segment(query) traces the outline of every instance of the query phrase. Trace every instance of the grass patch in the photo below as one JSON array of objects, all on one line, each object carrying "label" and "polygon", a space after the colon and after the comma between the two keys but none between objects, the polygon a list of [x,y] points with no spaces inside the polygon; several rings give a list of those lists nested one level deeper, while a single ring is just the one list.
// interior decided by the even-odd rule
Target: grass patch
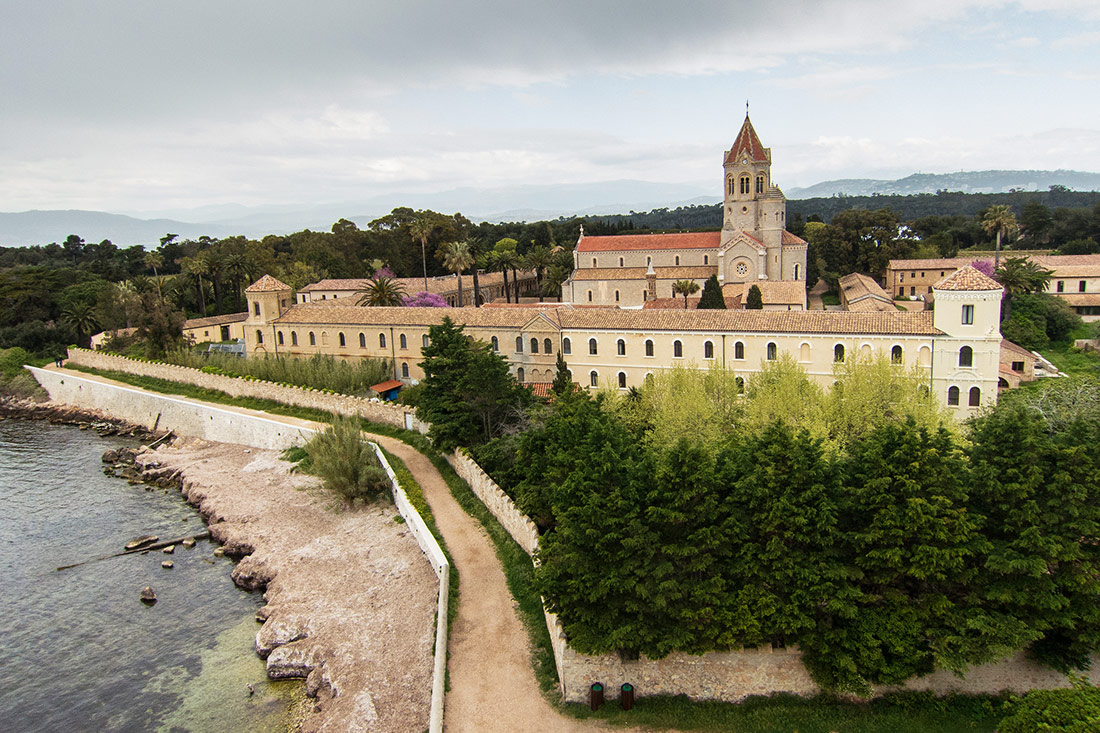
[{"label": "grass patch", "polygon": [[822,301],[824,305],[839,306],[841,303],[838,293],[832,291],[828,291],[822,294]]},{"label": "grass patch", "polygon": [[1075,376],[1097,376],[1100,372],[1100,355],[1096,352],[1087,352],[1079,350],[1074,347],[1074,341],[1080,339],[1096,339],[1098,330],[1096,323],[1085,323],[1074,329],[1064,341],[1052,342],[1047,348],[1039,352],[1046,358],[1054,364],[1061,372]]}]

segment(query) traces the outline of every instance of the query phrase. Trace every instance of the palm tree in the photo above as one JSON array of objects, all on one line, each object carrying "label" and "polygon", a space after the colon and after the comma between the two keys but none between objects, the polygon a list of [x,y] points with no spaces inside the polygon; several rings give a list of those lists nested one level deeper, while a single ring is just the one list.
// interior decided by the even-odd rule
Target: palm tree
[{"label": "palm tree", "polygon": [[464,304],[462,277],[464,271],[474,264],[475,259],[468,241],[450,242],[443,244],[441,248],[443,256],[443,264],[450,271],[458,276],[458,304],[461,308]]},{"label": "palm tree", "polygon": [[186,274],[194,276],[196,279],[201,311],[203,317],[207,316],[206,309],[203,276],[209,272],[210,266],[206,255],[201,252],[192,257],[184,257],[181,261],[181,265],[182,271]]},{"label": "palm tree", "polygon": [[409,233],[411,237],[421,243],[424,285],[424,291],[428,290],[426,263],[426,244],[427,240],[435,229],[435,224],[428,214],[424,211],[417,213],[416,217],[409,225]]},{"label": "palm tree", "polygon": [[63,307],[61,312],[62,320],[77,331],[77,344],[83,347],[88,347],[87,339],[98,326],[98,321],[94,313],[92,306],[84,302],[72,302]]},{"label": "palm tree", "polygon": [[687,302],[689,296],[699,291],[701,289],[697,283],[691,280],[677,280],[672,287],[672,291],[674,295],[680,294],[684,295],[685,309],[688,307]]},{"label": "palm tree", "polygon": [[980,224],[988,234],[996,234],[996,245],[994,267],[995,271],[999,266],[999,256],[1001,248],[1002,237],[1018,230],[1016,219],[1009,206],[1005,205],[992,205],[985,213]]},{"label": "palm tree", "polygon": [[247,255],[240,253],[230,253],[224,258],[223,269],[234,288],[234,305],[235,311],[241,311],[241,292],[242,282],[250,280],[254,267]]},{"label": "palm tree", "polygon": [[1007,259],[1003,265],[995,271],[994,276],[1004,289],[1004,321],[1010,317],[1012,300],[1018,295],[1027,293],[1040,292],[1046,289],[1052,276],[1053,272],[1024,257],[1013,257]]},{"label": "palm tree", "polygon": [[545,271],[551,267],[553,263],[553,255],[549,247],[542,246],[536,246],[529,252],[525,258],[524,263],[525,268],[535,271],[538,292],[540,303],[543,299],[543,278]]},{"label": "palm tree", "polygon": [[516,271],[521,262],[520,256],[513,250],[504,249],[494,252],[494,258],[495,268],[503,273],[506,297],[507,300],[508,295],[508,279],[507,271],[511,270],[513,274],[513,280],[512,287],[514,291],[515,298],[515,302],[519,303],[519,295],[518,280],[516,276]]},{"label": "palm tree", "polygon": [[163,299],[158,271],[159,267],[163,266],[163,257],[159,252],[153,251],[146,254],[144,260],[145,266],[151,268],[153,271],[158,294],[158,298]]},{"label": "palm tree", "polygon": [[406,295],[406,287],[395,279],[382,275],[370,279],[355,294],[359,296],[356,302],[357,306],[400,306]]}]

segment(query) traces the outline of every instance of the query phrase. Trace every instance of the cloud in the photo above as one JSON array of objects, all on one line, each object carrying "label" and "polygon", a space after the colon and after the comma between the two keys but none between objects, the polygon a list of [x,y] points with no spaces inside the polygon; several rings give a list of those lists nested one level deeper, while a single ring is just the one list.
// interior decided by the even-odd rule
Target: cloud
[{"label": "cloud", "polygon": [[1062,37],[1052,42],[1052,47],[1057,48],[1079,48],[1100,45],[1100,31],[1093,31],[1091,32],[1085,32]]}]

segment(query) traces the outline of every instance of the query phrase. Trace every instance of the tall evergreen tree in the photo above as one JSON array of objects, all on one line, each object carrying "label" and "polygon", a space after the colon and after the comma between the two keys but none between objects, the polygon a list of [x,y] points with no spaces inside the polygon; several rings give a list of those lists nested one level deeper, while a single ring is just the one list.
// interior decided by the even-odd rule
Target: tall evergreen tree
[{"label": "tall evergreen tree", "polygon": [[750,288],[747,294],[744,307],[746,309],[759,310],[763,310],[762,294],[758,285],[754,284]]},{"label": "tall evergreen tree", "polygon": [[719,282],[716,275],[712,275],[705,282],[699,302],[697,306],[698,309],[726,309],[726,305]]}]

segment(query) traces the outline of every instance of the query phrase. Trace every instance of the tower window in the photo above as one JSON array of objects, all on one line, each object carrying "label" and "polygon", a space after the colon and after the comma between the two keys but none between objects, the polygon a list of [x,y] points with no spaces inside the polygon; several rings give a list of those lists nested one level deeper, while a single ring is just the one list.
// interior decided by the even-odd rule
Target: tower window
[{"label": "tower window", "polygon": [[747,175],[745,175],[740,178],[739,188],[741,194],[748,194],[751,192],[750,185],[750,177]]},{"label": "tower window", "polygon": [[593,388],[598,386],[598,372],[594,370],[590,372],[590,384]]},{"label": "tower window", "polygon": [[962,305],[962,325],[973,325],[974,321],[974,305]]},{"label": "tower window", "polygon": [[756,181],[756,193],[760,194],[764,193],[764,176],[760,175],[762,176],[757,176]]},{"label": "tower window", "polygon": [[619,259],[619,266],[622,267],[624,266],[624,259],[625,258],[621,257]]},{"label": "tower window", "polygon": [[960,367],[973,367],[973,351],[971,347],[967,346],[962,346],[959,353],[958,363]]}]

